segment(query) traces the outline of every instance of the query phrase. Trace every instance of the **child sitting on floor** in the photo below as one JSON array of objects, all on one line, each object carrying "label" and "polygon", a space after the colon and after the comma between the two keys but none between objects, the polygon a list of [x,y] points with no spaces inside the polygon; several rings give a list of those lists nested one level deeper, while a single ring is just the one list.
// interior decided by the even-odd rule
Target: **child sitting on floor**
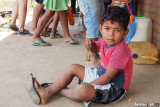
[{"label": "child sitting on floor", "polygon": [[[101,52],[100,61],[97,67],[91,68],[87,66],[83,66],[78,64],[74,64],[67,68],[65,72],[52,84],[48,84],[48,86],[40,85],[37,81],[35,77],[34,78],[31,72],[27,78],[26,83],[26,87],[27,91],[34,102],[34,103],[39,104],[46,104],[51,97],[57,94],[59,94],[75,101],[84,101],[85,106],[89,106],[92,102],[105,104],[117,101],[119,100],[125,95],[126,91],[129,87],[130,82],[132,74],[133,63],[130,50],[127,46],[124,39],[128,32],[127,25],[128,27],[129,19],[129,15],[127,11],[125,9],[115,6],[116,7],[111,7],[107,9],[101,21],[100,30],[103,38],[100,40],[92,44],[88,43],[88,49],[90,50],[90,54],[97,52],[97,50]],[[77,77],[83,82],[79,85],[74,88],[70,89],[66,87],[71,83],[73,77]]]}]

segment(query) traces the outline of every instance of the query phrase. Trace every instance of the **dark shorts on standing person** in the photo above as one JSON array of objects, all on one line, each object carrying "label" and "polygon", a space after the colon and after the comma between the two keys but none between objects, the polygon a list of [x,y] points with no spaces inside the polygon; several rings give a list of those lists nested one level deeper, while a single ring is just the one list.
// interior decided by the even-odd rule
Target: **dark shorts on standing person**
[{"label": "dark shorts on standing person", "polygon": [[43,4],[43,1],[45,0],[35,0],[37,3],[42,4]]}]

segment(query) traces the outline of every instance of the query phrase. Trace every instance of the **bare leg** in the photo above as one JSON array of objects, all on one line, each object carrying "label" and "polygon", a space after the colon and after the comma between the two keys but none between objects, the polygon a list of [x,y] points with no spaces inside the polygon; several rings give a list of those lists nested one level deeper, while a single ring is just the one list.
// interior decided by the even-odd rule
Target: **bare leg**
[{"label": "bare leg", "polygon": [[27,0],[19,0],[19,29],[20,31],[24,31],[25,22],[27,10]]},{"label": "bare leg", "polygon": [[32,41],[38,43],[36,42],[42,41],[44,40],[40,37],[40,33],[42,32],[42,30],[47,23],[47,22],[49,19],[52,13],[52,11],[48,10],[46,10],[46,11],[39,21],[38,25],[31,39]]},{"label": "bare leg", "polygon": [[[57,13],[56,11],[54,17],[53,22],[51,34],[50,36],[51,39],[56,38],[62,38],[60,35],[56,34],[57,25],[58,27],[59,17],[58,11]],[[54,37],[52,36],[51,35],[54,35],[55,33],[56,35]]]},{"label": "bare leg", "polygon": [[16,24],[16,20],[18,16],[19,5],[18,0],[16,0],[14,4],[14,7],[12,12],[14,12],[12,14],[11,25],[15,27],[17,27]]},{"label": "bare leg", "polygon": [[42,4],[37,3],[37,4],[34,9],[33,13],[33,17],[32,24],[30,29],[30,33],[32,33],[32,35],[37,27],[38,20],[40,16],[41,12],[43,9],[44,5]]},{"label": "bare leg", "polygon": [[75,101],[89,101],[93,98],[95,94],[95,90],[93,86],[90,84],[85,83],[81,84],[81,85],[76,87],[72,89],[62,89],[60,92],[61,95],[71,99]]},{"label": "bare leg", "polygon": [[[46,104],[51,97],[60,92],[60,94],[77,101],[88,100],[90,100],[94,95],[94,91],[95,93],[94,87],[86,84],[83,85],[83,84],[78,87],[77,87],[73,89],[67,89],[67,91],[65,87],[67,87],[71,82],[73,78],[74,77],[76,76],[77,77],[81,80],[83,80],[84,76],[85,70],[84,66],[78,65],[79,64],[75,64],[68,67],[68,69],[54,82],[55,83],[46,88],[41,87],[36,80],[35,78],[34,81],[34,86],[37,87],[38,87],[38,92],[41,100],[41,104]],[[87,93],[88,91],[89,95],[88,97]],[[71,94],[73,95],[70,95]]]},{"label": "bare leg", "polygon": [[61,23],[64,34],[65,38],[65,41],[69,41],[67,40],[71,39],[71,37],[69,33],[68,25],[67,16],[65,11],[59,11],[58,14],[59,12],[60,22]]},{"label": "bare leg", "polygon": [[47,30],[49,26],[53,21],[55,15],[53,13],[51,17],[43,29],[44,31],[48,31]]}]

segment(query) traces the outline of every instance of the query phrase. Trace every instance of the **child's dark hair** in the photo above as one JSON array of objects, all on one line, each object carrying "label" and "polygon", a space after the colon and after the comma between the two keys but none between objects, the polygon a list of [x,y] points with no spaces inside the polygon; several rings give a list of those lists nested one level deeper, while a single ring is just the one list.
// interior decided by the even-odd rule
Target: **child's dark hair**
[{"label": "child's dark hair", "polygon": [[129,17],[130,17],[129,13],[124,9],[120,7],[116,6],[112,6],[114,7],[109,7],[105,12],[101,20],[101,25],[103,25],[105,21],[111,21],[111,23],[117,22],[118,23],[123,26],[124,30],[127,30],[128,25],[129,21]]}]

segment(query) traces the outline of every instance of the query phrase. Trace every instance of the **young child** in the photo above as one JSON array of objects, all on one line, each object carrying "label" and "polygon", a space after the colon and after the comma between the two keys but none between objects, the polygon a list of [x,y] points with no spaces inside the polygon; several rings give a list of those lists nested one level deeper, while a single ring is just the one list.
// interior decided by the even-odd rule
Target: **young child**
[{"label": "young child", "polygon": [[[31,36],[31,41],[34,43],[31,43],[35,46],[51,46],[51,44],[46,42],[46,41],[43,40],[40,36],[40,34],[50,18],[50,16],[56,12],[58,13],[62,27],[64,34],[65,38],[65,42],[68,43],[73,44],[77,44],[77,41],[70,36],[68,26],[66,11],[68,8],[68,0],[45,0],[43,1],[44,7],[45,11],[46,10],[44,14],[39,21],[37,27],[34,32],[32,38]],[[53,36],[54,37],[59,35],[53,34],[49,36]]]},{"label": "young child", "polygon": [[[117,101],[119,100],[125,95],[126,91],[129,87],[130,82],[132,73],[133,62],[132,61],[131,52],[129,48],[127,46],[123,38],[127,35],[128,31],[127,27],[128,25],[129,20],[129,16],[128,12],[124,9],[119,7],[112,7],[108,8],[103,17],[101,22],[100,29],[103,38],[95,43],[89,44],[88,43],[89,50],[90,48],[90,53],[95,53],[97,49],[101,54],[100,64],[99,62],[98,67],[91,68],[87,66],[83,66],[78,64],[74,64],[67,68],[65,72],[52,84],[48,84],[47,88],[43,86],[38,83],[35,77],[31,74],[27,77],[26,84],[26,88],[29,94],[33,101],[37,104],[46,104],[51,97],[57,94],[59,94],[75,101],[84,101],[85,106],[89,106],[92,102],[105,104]],[[77,77],[84,82],[72,89],[67,88],[67,87],[71,82],[73,78],[73,77]]]}]

